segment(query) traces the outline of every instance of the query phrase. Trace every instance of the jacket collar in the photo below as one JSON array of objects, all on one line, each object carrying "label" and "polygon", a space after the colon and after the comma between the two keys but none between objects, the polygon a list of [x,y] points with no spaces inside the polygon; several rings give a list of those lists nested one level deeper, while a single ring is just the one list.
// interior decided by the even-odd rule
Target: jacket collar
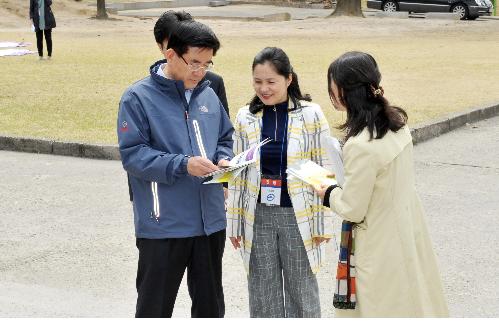
[{"label": "jacket collar", "polygon": [[[161,76],[156,73],[162,64],[167,63],[167,59],[163,59],[156,62],[150,67],[150,75],[152,80],[161,88],[168,90],[175,89],[181,93],[185,93],[185,89],[183,81],[170,79]],[[210,81],[203,78],[193,90],[193,96],[200,92],[210,84]]]},{"label": "jacket collar", "polygon": [[396,132],[389,130],[382,139],[370,139],[369,131],[366,128],[356,136],[349,139],[345,144],[349,144],[350,140],[364,145],[368,145],[378,151],[383,151],[378,155],[380,164],[384,166],[389,163],[399,155],[405,149],[407,145],[412,143],[412,138],[409,127],[406,125]]},{"label": "jacket collar", "polygon": [[[302,129],[306,126],[304,116],[304,111],[301,107],[307,102],[297,101],[296,104],[300,105],[295,109],[295,102],[289,98],[288,103],[288,119],[287,140],[288,144],[287,149],[287,164],[290,166],[300,162],[301,158],[291,157],[297,153],[297,151],[304,152],[303,137],[303,133]],[[253,133],[248,139],[248,147],[255,146],[261,139],[261,133],[263,117],[263,110],[260,110],[254,114],[249,112],[247,116],[247,133]],[[257,158],[256,167],[258,178],[260,175],[260,158]]]}]

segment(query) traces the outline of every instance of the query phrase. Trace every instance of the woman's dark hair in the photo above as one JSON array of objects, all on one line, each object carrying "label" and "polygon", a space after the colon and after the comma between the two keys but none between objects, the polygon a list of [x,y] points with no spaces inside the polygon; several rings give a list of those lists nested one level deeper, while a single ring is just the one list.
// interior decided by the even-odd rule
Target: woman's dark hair
[{"label": "woman's dark hair", "polygon": [[[379,85],[381,80],[381,76],[376,61],[371,55],[361,52],[346,52],[330,64],[327,75],[329,96],[337,100],[346,106],[347,114],[347,118],[344,124],[340,125],[339,129],[346,131],[346,140],[361,133],[364,128],[367,127],[370,135],[370,139],[373,139],[375,132],[375,138],[380,140],[390,130],[396,132],[407,123],[407,113],[401,108],[390,105],[388,101],[383,97],[383,90]],[[339,93],[338,97],[334,97],[332,90],[333,81],[337,85]]]},{"label": "woman's dark hair", "polygon": [[[252,71],[254,71],[256,65],[268,63],[272,66],[278,74],[286,78],[288,78],[291,73],[293,79],[287,89],[287,92],[295,107],[294,109],[300,108],[299,100],[311,101],[311,96],[308,94],[302,95],[298,81],[298,76],[293,70],[288,57],[282,49],[275,47],[266,47],[255,56],[252,66]],[[249,111],[254,114],[263,109],[264,105],[256,94],[249,103]]]}]

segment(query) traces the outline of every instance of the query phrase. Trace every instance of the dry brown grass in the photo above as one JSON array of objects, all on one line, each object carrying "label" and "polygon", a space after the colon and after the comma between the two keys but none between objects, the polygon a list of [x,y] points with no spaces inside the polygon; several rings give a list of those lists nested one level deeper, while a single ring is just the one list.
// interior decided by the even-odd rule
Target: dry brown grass
[{"label": "dry brown grass", "polygon": [[[411,125],[475,106],[499,101],[499,41],[499,21],[452,21],[413,19],[339,18],[269,23],[225,21],[203,21],[211,26],[219,36],[223,46],[215,60],[216,72],[224,76],[232,116],[252,95],[250,66],[253,56],[264,46],[280,46],[287,52],[299,76],[303,91],[308,92],[323,108],[332,125],[338,125],[343,116],[333,112],[328,99],[325,73],[330,62],[345,51],[360,50],[372,53],[378,61],[383,75],[382,85],[389,100],[408,111]],[[2,86],[0,93],[0,133],[98,143],[116,143],[115,121],[120,95],[129,84],[147,75],[149,65],[160,57],[152,35],[153,20],[142,20],[127,18],[111,21],[97,21],[77,14],[77,10],[87,10],[83,4],[71,3],[72,10],[55,11],[59,26],[54,31],[54,60],[38,62],[35,56],[0,58],[0,79]],[[0,31],[0,40],[36,41],[24,24],[25,20],[10,16]]]}]

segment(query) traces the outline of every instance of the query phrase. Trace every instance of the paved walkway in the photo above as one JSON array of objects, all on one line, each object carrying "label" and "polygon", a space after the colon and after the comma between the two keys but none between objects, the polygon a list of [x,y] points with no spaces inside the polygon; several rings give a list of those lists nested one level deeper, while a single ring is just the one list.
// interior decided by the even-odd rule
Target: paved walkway
[{"label": "paved walkway", "polygon": [[[124,173],[119,162],[0,151],[0,317],[133,317],[136,293],[134,288],[137,254],[134,244],[132,215]],[[441,273],[452,317],[499,317],[499,278],[497,272],[499,263],[499,116],[455,131],[417,146],[415,150],[419,192],[427,212],[430,231],[440,263]],[[227,242],[224,260],[224,283],[227,317],[248,317],[246,282],[240,257]],[[332,291],[336,258],[336,251],[331,242],[328,250],[329,262],[318,275],[321,292],[321,302],[324,317],[332,317]],[[180,290],[174,315],[187,317],[191,309],[185,283]]]},{"label": "paved walkway", "polygon": [[[196,19],[223,19],[248,20],[262,20],[269,15],[275,15],[289,13],[291,20],[302,20],[312,18],[322,18],[326,17],[332,13],[333,9],[313,8],[303,8],[269,5],[247,4],[237,4],[217,7],[201,6],[192,6],[168,8],[157,8],[130,10],[120,10],[116,12],[120,16],[144,17],[157,18],[164,12],[168,10],[184,11],[188,12]],[[383,11],[367,8],[363,10],[364,17],[374,17]],[[422,13],[412,13],[407,17],[414,18],[425,18],[426,14]],[[499,19],[499,17],[482,16],[478,20],[487,19]],[[275,21],[282,21],[283,18],[275,18]]]}]

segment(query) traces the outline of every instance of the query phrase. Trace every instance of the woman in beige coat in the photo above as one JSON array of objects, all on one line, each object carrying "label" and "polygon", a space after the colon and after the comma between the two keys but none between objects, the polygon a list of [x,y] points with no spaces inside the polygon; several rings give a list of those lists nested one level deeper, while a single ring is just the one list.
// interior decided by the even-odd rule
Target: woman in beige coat
[{"label": "woman in beige coat", "polygon": [[341,56],[330,65],[328,72],[329,93],[335,109],[347,112],[346,122],[340,127],[346,134],[343,150],[345,181],[343,186],[315,187],[327,206],[344,219],[340,257],[337,274],[337,284],[334,301],[337,317],[448,317],[448,311],[435,256],[425,221],[425,216],[415,188],[414,178],[412,137],[406,124],[407,116],[404,110],[390,105],[383,95],[383,90],[379,85],[381,76],[374,58],[366,53],[350,52]]}]

